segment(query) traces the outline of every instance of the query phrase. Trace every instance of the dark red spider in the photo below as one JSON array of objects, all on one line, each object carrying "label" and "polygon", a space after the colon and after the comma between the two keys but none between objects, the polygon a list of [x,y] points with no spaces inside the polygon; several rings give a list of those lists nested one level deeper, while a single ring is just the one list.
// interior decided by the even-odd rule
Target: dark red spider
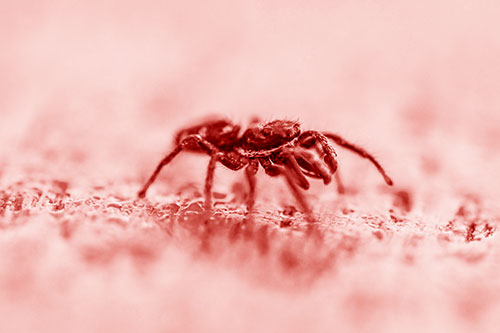
[{"label": "dark red spider", "polygon": [[[329,183],[333,174],[338,176],[336,154],[328,139],[332,140],[337,144],[371,161],[381,174],[388,185],[393,185],[392,181],[375,158],[362,148],[348,142],[336,134],[311,130],[302,132],[297,121],[277,120],[262,124],[254,123],[239,137],[240,127],[225,119],[212,119],[181,130],[175,136],[175,147],[173,151],[163,158],[145,185],[138,193],[139,198],[144,198],[149,187],[155,180],[161,169],[183,150],[194,152],[206,153],[211,156],[208,167],[205,185],[205,206],[206,210],[211,210],[211,190],[213,182],[214,171],[217,161],[232,170],[238,170],[246,166],[245,172],[249,185],[249,194],[247,204],[248,210],[252,212],[255,196],[256,173],[260,164],[268,175],[273,176],[283,175],[296,199],[306,214],[311,215],[311,210],[304,196],[298,187],[308,190],[309,183],[306,177],[322,179],[325,185]],[[311,147],[315,149],[323,161],[310,151]],[[337,177],[339,193],[343,191],[339,178]]]}]

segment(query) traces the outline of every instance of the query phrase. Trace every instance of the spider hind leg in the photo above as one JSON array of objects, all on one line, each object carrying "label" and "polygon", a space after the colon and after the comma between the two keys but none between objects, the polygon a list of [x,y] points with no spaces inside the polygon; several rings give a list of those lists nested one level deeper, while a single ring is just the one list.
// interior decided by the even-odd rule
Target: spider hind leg
[{"label": "spider hind leg", "polygon": [[144,198],[149,187],[153,184],[163,167],[167,165],[183,150],[189,148],[190,145],[197,144],[202,149],[206,152],[211,155],[217,153],[217,148],[209,142],[205,140],[199,135],[190,135],[183,139],[181,143],[176,146],[173,151],[164,157],[157,166],[153,173],[138,193],[138,198]]}]

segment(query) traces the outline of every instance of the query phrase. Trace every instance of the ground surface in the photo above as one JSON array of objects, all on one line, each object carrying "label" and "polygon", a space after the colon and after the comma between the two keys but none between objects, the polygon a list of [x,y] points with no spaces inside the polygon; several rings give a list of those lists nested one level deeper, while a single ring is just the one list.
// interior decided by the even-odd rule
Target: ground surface
[{"label": "ground surface", "polygon": [[[500,11],[495,3],[474,4],[449,1],[345,4],[286,2],[238,5],[231,1],[219,1],[205,8],[148,1],[120,3],[90,1],[69,6],[66,2],[22,2],[0,4],[7,16],[0,24],[1,45],[0,73],[0,331],[5,332],[166,332],[279,332],[423,332],[496,332],[500,324],[500,248],[498,229],[500,221],[500,126],[498,87],[500,48],[497,18]],[[174,130],[215,111],[244,124],[255,114],[265,120],[280,118],[301,119],[305,128],[336,131],[373,152],[393,177],[396,186],[389,188],[369,163],[339,148],[340,171],[349,191],[340,197],[334,187],[315,182],[307,193],[322,237],[307,237],[304,219],[283,181],[258,173],[257,212],[254,225],[243,225],[246,190],[243,173],[216,169],[215,212],[207,217],[201,208],[206,156],[182,155],[166,168],[143,201],[135,195],[163,154],[170,150]]]}]

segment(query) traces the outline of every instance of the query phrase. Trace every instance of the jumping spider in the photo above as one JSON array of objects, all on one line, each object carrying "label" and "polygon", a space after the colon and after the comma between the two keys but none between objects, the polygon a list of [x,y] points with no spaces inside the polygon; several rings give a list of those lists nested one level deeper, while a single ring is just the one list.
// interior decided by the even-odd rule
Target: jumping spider
[{"label": "jumping spider", "polygon": [[[381,166],[372,155],[362,148],[347,141],[335,134],[310,130],[302,132],[298,121],[276,120],[265,123],[252,123],[248,129],[239,137],[241,127],[225,119],[211,119],[181,130],[175,136],[175,149],[163,158],[138,194],[140,198],[145,197],[147,189],[155,180],[161,169],[171,162],[173,158],[183,150],[191,152],[205,153],[211,156],[208,166],[204,189],[206,210],[211,210],[211,191],[216,163],[220,163],[232,170],[239,170],[246,166],[245,172],[249,187],[249,193],[247,201],[247,210],[252,211],[255,200],[256,174],[260,164],[266,172],[271,177],[283,175],[301,208],[307,215],[311,217],[311,210],[300,188],[307,190],[310,185],[306,177],[322,179],[325,185],[330,183],[332,174],[338,176],[336,153],[328,139],[366,159],[370,160],[380,173],[388,185],[393,185],[392,181]],[[337,177],[339,193],[343,190],[339,178]],[[313,147],[322,159],[322,160],[310,151]]]}]

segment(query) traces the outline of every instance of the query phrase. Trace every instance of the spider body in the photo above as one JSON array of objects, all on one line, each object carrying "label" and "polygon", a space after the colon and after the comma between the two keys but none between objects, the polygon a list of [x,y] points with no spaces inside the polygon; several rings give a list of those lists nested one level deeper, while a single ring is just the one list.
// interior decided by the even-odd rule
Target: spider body
[{"label": "spider body", "polygon": [[302,131],[298,122],[285,120],[276,120],[265,123],[254,123],[240,136],[241,127],[226,119],[215,118],[204,121],[196,125],[182,129],[175,135],[175,149],[162,159],[153,173],[138,194],[141,198],[145,196],[149,187],[155,180],[161,169],[183,150],[192,152],[203,153],[210,155],[205,184],[205,206],[206,210],[211,210],[211,192],[215,167],[218,162],[232,170],[239,170],[245,167],[245,172],[249,187],[249,192],[247,204],[249,211],[253,209],[255,197],[256,174],[260,165],[269,176],[283,176],[302,209],[311,217],[311,210],[300,188],[307,190],[310,186],[307,177],[312,178],[322,179],[325,185],[330,183],[332,175],[336,176],[338,192],[344,191],[337,172],[337,155],[330,141],[335,143],[371,161],[381,174],[388,185],[392,185],[392,181],[372,155],[362,148],[351,143],[336,134],[312,130]]},{"label": "spider body", "polygon": [[[180,145],[185,138],[190,135],[198,135],[222,151],[231,151],[238,140],[240,130],[240,126],[236,125],[225,119],[211,119],[213,120],[208,120],[196,125],[179,130],[175,136],[174,145]],[[197,143],[190,143],[185,149],[194,152],[203,152],[203,149]]]},{"label": "spider body", "polygon": [[299,136],[301,132],[300,126],[298,122],[282,120],[277,120],[263,124],[259,124],[252,126],[246,130],[240,140],[240,145],[242,149],[249,151],[263,151],[279,147],[290,142]]}]

